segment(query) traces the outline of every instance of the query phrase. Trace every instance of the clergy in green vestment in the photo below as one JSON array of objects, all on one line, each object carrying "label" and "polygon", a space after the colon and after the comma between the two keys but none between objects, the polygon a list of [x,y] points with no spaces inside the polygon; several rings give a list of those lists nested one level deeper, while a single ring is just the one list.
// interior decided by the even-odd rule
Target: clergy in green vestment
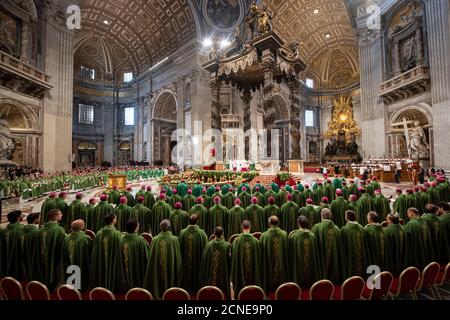
[{"label": "clergy in green vestment", "polygon": [[72,222],[71,227],[71,232],[64,240],[62,247],[62,252],[61,256],[62,262],[62,273],[64,276],[66,284],[73,272],[68,266],[78,266],[81,272],[80,287],[79,289],[82,291],[86,290],[89,284],[89,275],[92,251],[93,240],[82,231],[85,229],[85,224],[83,220],[79,219]]},{"label": "clergy in green vestment", "polygon": [[120,196],[120,192],[118,191],[118,187],[115,185],[109,193],[108,196],[108,200],[110,204],[113,204],[118,205],[119,203]]},{"label": "clergy in green vestment", "polygon": [[[418,205],[416,195],[414,194],[413,189],[410,188],[406,190],[406,194],[407,202],[406,201],[407,208],[418,208]],[[424,212],[420,211],[418,212],[422,213]]]},{"label": "clergy in green vestment", "polygon": [[289,236],[289,233],[297,229],[297,219],[299,215],[299,208],[297,204],[293,200],[293,195],[289,192],[286,197],[287,202],[283,204],[281,208],[278,217],[280,222],[280,226]]},{"label": "clergy in green vestment", "polygon": [[146,192],[144,194],[144,204],[147,208],[151,210],[156,201],[154,195],[153,195],[151,186],[147,186],[146,188]]},{"label": "clergy in green vestment", "polygon": [[189,216],[187,212],[183,210],[182,209],[182,204],[181,202],[177,202],[176,204],[175,202],[175,208],[172,212],[169,219],[172,229],[172,231],[173,235],[178,236],[182,230],[186,228],[188,221]]},{"label": "clergy in green vestment", "polygon": [[215,286],[221,289],[227,299],[231,299],[230,288],[231,252],[231,246],[224,238],[223,227],[216,227],[214,231],[214,239],[208,243],[207,243],[203,252],[200,270],[200,282],[201,286]]},{"label": "clergy in green vestment", "polygon": [[321,201],[322,198],[324,197],[323,186],[321,181],[320,181],[316,184],[317,186],[315,190],[314,189],[313,197],[315,205],[320,205]]},{"label": "clergy in green vestment", "polygon": [[200,228],[204,230],[207,226],[207,221],[208,211],[204,205],[203,206],[204,199],[201,197],[197,197],[196,200],[196,205],[190,209],[189,213],[190,215],[195,214],[198,216],[198,223]]},{"label": "clergy in green vestment", "polygon": [[385,221],[386,219],[387,214],[389,214],[391,210],[390,209],[390,204],[388,199],[382,194],[381,189],[376,189],[375,192],[375,196],[373,204],[374,204],[374,211],[378,214],[380,222],[381,221]]},{"label": "clergy in green vestment", "polygon": [[57,196],[56,192],[51,192],[49,195],[49,196],[44,202],[42,205],[40,213],[40,223],[39,225],[41,226],[47,222],[48,222],[47,217],[48,212],[53,209],[55,208],[55,204],[56,196]]},{"label": "clergy in green vestment", "polygon": [[207,193],[207,189],[205,188],[203,188],[202,195],[201,197],[203,198],[203,204],[205,207],[208,211],[211,206],[211,198]]},{"label": "clergy in green vestment", "polygon": [[242,191],[238,196],[238,197],[241,201],[241,205],[245,210],[249,205],[250,207],[252,197],[251,196],[247,191],[247,187],[243,186],[245,187],[242,187]]},{"label": "clergy in green vestment", "polygon": [[106,194],[102,194],[100,197],[100,201],[96,207],[95,208],[93,214],[93,222],[92,231],[96,233],[104,226],[104,220],[106,216],[114,212],[114,208],[108,203]]},{"label": "clergy in green vestment", "polygon": [[70,217],[68,209],[69,207],[66,201],[67,196],[67,192],[60,192],[58,196],[59,197],[55,199],[55,208],[59,210],[60,210],[63,215],[60,225],[64,228],[66,232],[68,232],[70,228]]},{"label": "clergy in green vestment", "polygon": [[154,297],[161,299],[166,290],[173,287],[179,287],[181,283],[183,272],[182,258],[181,254],[179,241],[177,237],[173,235],[170,230],[171,226],[169,220],[165,219],[160,223],[160,229],[161,231],[153,240],[150,247],[150,253],[144,283],[144,287],[152,293]]},{"label": "clergy in green vestment", "polygon": [[293,189],[292,196],[293,194],[293,200],[298,206],[300,208],[304,207],[306,204],[306,198],[303,192],[299,190],[298,189],[298,185],[294,186]]},{"label": "clergy in green vestment", "polygon": [[218,196],[213,197],[214,205],[209,209],[208,216],[208,226],[205,231],[209,234],[213,235],[212,234],[217,226],[223,227],[225,239],[230,235],[228,233],[228,211],[226,207],[222,206],[220,202],[221,198]]},{"label": "clergy in green vestment", "polygon": [[199,227],[198,222],[199,217],[195,214],[192,214],[189,218],[189,225],[180,232],[179,239],[181,254],[182,255],[183,267],[182,287],[190,293],[196,293],[200,287],[200,278],[199,273],[204,249],[208,241],[208,237],[204,230]]},{"label": "clergy in green vestment", "polygon": [[169,198],[167,202],[168,202],[173,209],[174,207],[176,202],[182,202],[182,198],[178,193],[177,189],[174,188],[172,191],[172,193],[173,195]]},{"label": "clergy in green vestment", "polygon": [[442,261],[450,261],[450,248],[447,248],[450,246],[449,241],[450,243],[450,207],[449,203],[443,201],[438,203],[439,213],[441,221],[443,231],[448,240],[446,244],[442,242],[442,246],[440,251],[441,253],[441,257],[440,257]]},{"label": "clergy in green vestment", "polygon": [[275,197],[272,196],[268,198],[268,205],[265,206],[263,210],[264,214],[263,213],[264,219],[264,223],[261,228],[262,228],[262,232],[266,231],[268,227],[266,224],[266,221],[272,216],[276,216],[278,217],[280,213],[280,209],[276,204],[276,202]]},{"label": "clergy in green vestment", "polygon": [[241,203],[239,198],[235,198],[235,206],[231,209],[229,210],[228,215],[228,223],[229,235],[231,236],[235,234],[239,234],[241,230],[241,225],[242,223],[245,219],[245,211],[240,205]]},{"label": "clergy in green vestment", "polygon": [[437,182],[432,182],[430,186],[430,184],[428,184],[429,186],[427,190],[428,195],[429,193],[430,203],[432,204],[436,204],[440,201],[438,192],[437,191]]},{"label": "clergy in green vestment", "polygon": [[348,207],[348,202],[344,199],[342,191],[338,188],[336,191],[336,199],[332,201],[331,206],[330,208],[332,212],[333,222],[340,228],[345,225],[345,212],[350,209]]},{"label": "clergy in green vestment", "polygon": [[427,223],[430,232],[431,240],[435,255],[436,261],[445,264],[450,262],[444,259],[448,256],[449,247],[449,241],[445,226],[441,219],[438,216],[439,207],[432,204],[427,204],[425,207],[425,211],[421,218]]},{"label": "clergy in green vestment", "polygon": [[[265,194],[264,193],[265,203],[268,204],[269,204],[269,198],[272,197],[275,199],[277,198],[277,193],[273,191],[272,187],[270,186],[269,185]],[[267,219],[271,216],[267,217],[266,222],[267,220]]]},{"label": "clergy in green vestment", "polygon": [[400,219],[398,213],[391,213],[387,215],[386,220],[388,224],[384,231],[388,245],[387,248],[386,265],[386,270],[392,273],[397,278],[401,273],[408,265],[408,257],[407,236],[406,232],[403,227],[400,223]]},{"label": "clergy in green vestment", "polygon": [[209,197],[213,197],[213,196],[215,193],[216,192],[220,191],[220,187],[218,190],[215,185],[211,185],[208,189],[207,187],[207,194]]},{"label": "clergy in green vestment", "polygon": [[286,191],[286,185],[285,187],[281,188],[277,195],[276,200],[277,205],[281,208],[286,201],[286,197],[288,193],[287,189]]},{"label": "clergy in green vestment", "polygon": [[153,234],[157,234],[158,230],[160,230],[160,223],[164,220],[169,220],[172,210],[171,206],[166,202],[166,195],[163,193],[161,193],[158,200],[153,207],[152,212],[151,210],[152,216],[151,233]]},{"label": "clergy in green vestment", "polygon": [[329,179],[328,178],[324,187],[324,196],[325,196],[330,200],[328,201],[333,201],[335,198],[335,189],[333,185],[331,180]]},{"label": "clergy in green vestment", "polygon": [[22,253],[23,258],[22,262],[24,279],[29,281],[33,280],[32,263],[33,253],[38,233],[39,222],[39,218],[40,212],[28,214],[26,218],[28,224],[23,227],[21,239]]},{"label": "clergy in green vestment", "polygon": [[365,188],[367,194],[372,198],[375,196],[374,190],[375,192],[375,190],[371,182],[370,181],[369,179],[367,182],[367,184]]},{"label": "clergy in green vestment", "polygon": [[203,187],[201,181],[197,181],[197,182],[192,188],[192,192],[195,198],[200,197],[202,195]]},{"label": "clergy in green vestment", "polygon": [[405,230],[407,235],[408,257],[409,257],[408,261],[410,266],[414,266],[422,270],[429,263],[435,260],[435,256],[430,233],[427,223],[420,217],[417,209],[413,208],[409,208],[407,212],[409,222],[405,226]]},{"label": "clergy in green vestment", "polygon": [[216,187],[215,190],[215,192],[212,196],[211,194],[212,204],[213,207],[214,203],[214,199],[217,197],[221,198],[219,199],[222,200],[222,196],[220,187]]},{"label": "clergy in green vestment", "polygon": [[340,238],[343,254],[345,269],[345,274],[347,277],[356,276],[365,276],[367,263],[366,265],[365,238],[364,229],[356,220],[356,213],[348,209],[345,214],[346,225],[340,229]]},{"label": "clergy in green vestment", "polygon": [[146,186],[142,184],[140,189],[136,194],[134,198],[136,203],[138,203],[138,200],[140,196],[144,197],[146,190]]},{"label": "clergy in green vestment", "polygon": [[356,185],[354,180],[350,180],[350,184],[348,188],[349,190],[349,195],[353,195],[352,194],[357,196],[359,195],[358,190],[358,186]]},{"label": "clergy in green vestment", "polygon": [[116,225],[117,230],[122,231],[120,232],[125,232],[126,228],[126,224],[131,217],[131,214],[132,210],[127,204],[127,199],[125,196],[121,196],[119,200],[119,204],[118,206],[114,208],[114,212],[117,218],[117,227]]},{"label": "clergy in green vestment", "polygon": [[342,178],[338,176],[337,176],[333,179],[332,183],[335,190],[340,189],[342,189]]},{"label": "clergy in green vestment", "polygon": [[287,233],[279,228],[279,220],[277,216],[273,216],[268,219],[269,229],[264,232],[260,238],[261,276],[262,287],[266,293],[273,292],[282,284],[287,282],[288,278],[288,260],[287,243],[288,237]]},{"label": "clergy in green vestment", "polygon": [[325,209],[329,209],[331,210],[328,197],[322,197],[321,202],[320,200],[320,204],[318,208],[318,211],[321,212],[321,210],[327,208]]},{"label": "clergy in green vestment", "polygon": [[237,299],[239,291],[246,286],[253,285],[261,286],[260,270],[261,262],[259,245],[259,241],[250,233],[251,227],[250,221],[246,220],[242,222],[242,233],[234,240],[232,245],[231,276],[231,281],[233,284],[234,294],[234,298]]},{"label": "clergy in green vestment", "polygon": [[252,233],[255,232],[261,232],[264,228],[264,226],[266,222],[264,214],[264,211],[262,207],[258,205],[258,200],[255,196],[251,200],[252,204],[245,209],[245,219],[250,221],[252,229]]},{"label": "clergy in green vestment", "polygon": [[63,228],[59,224],[62,218],[62,213],[57,209],[53,209],[46,215],[49,222],[39,229],[35,245],[32,265],[33,275],[33,279],[42,282],[51,290],[53,290],[62,278],[61,271],[61,258],[62,246],[66,235]]},{"label": "clergy in green vestment", "polygon": [[143,237],[139,235],[139,229],[140,225],[137,219],[131,219],[127,221],[125,229],[127,233],[120,241],[120,246],[123,258],[123,269],[125,276],[127,290],[138,287],[143,287],[145,274],[148,262],[150,251],[150,247],[147,241]]},{"label": "clergy in green vestment", "polygon": [[2,232],[0,236],[0,264],[2,265],[0,268],[0,276],[3,277],[9,276],[18,280],[23,278],[22,260],[23,256],[23,249],[21,245],[21,240],[23,233],[23,225],[21,224],[22,216],[22,212],[18,210],[14,210],[7,214],[8,225],[6,227]]},{"label": "clergy in green vestment", "polygon": [[388,243],[383,228],[380,223],[379,215],[374,211],[368,212],[367,218],[368,224],[364,227],[365,239],[365,245],[367,262],[367,266],[374,265],[379,266],[381,270],[385,270],[387,266],[386,260]]},{"label": "clergy in green vestment", "polygon": [[289,267],[289,280],[294,282],[303,288],[308,288],[313,284],[320,279],[319,251],[314,234],[309,229],[309,220],[304,216],[302,215],[298,217],[298,229],[294,231],[289,235],[288,242],[288,253],[290,262]]},{"label": "clergy in green vestment", "polygon": [[115,293],[125,293],[127,288],[123,267],[123,258],[120,244],[122,237],[122,233],[114,228],[117,221],[116,214],[112,213],[106,215],[104,219],[104,226],[101,230],[97,232],[93,245],[90,273],[90,288],[103,287]]},{"label": "clergy in green vestment", "polygon": [[318,210],[316,208],[313,203],[313,199],[309,198],[306,201],[306,206],[300,209],[299,211],[299,215],[302,215],[306,217],[309,223],[309,227],[307,228],[311,229],[315,224],[320,223],[320,214]]},{"label": "clergy in green vestment", "polygon": [[271,189],[276,193],[278,193],[280,189],[280,188],[277,183],[273,182],[270,184]]},{"label": "clergy in green vestment", "polygon": [[315,225],[311,230],[314,234],[316,238],[319,250],[319,262],[321,274],[320,279],[327,279],[335,283],[341,283],[345,278],[344,258],[340,238],[340,233],[339,229],[332,221],[332,214],[330,209],[323,209],[321,212],[321,222]]},{"label": "clergy in green vestment", "polygon": [[256,192],[256,188],[258,187],[259,189],[258,191],[262,193],[263,194],[265,194],[266,190],[266,189],[262,183],[258,180],[255,185],[252,189],[252,193]]},{"label": "clergy in green vestment", "polygon": [[350,195],[349,189],[347,185],[347,183],[344,179],[342,182],[342,186],[341,190],[343,194],[342,196],[343,196],[345,200],[348,200]]},{"label": "clergy in green vestment", "polygon": [[401,189],[397,189],[396,192],[397,197],[396,198],[393,204],[393,210],[399,214],[400,219],[404,220],[406,224],[409,220],[407,213],[408,208],[407,203],[407,198],[405,194],[404,195]]},{"label": "clergy in green vestment", "polygon": [[252,195],[252,197],[256,197],[258,200],[258,204],[262,207],[264,207],[266,205],[264,195],[260,192],[260,188],[257,186],[256,186]]},{"label": "clergy in green vestment", "polygon": [[358,204],[359,211],[357,214],[357,218],[360,225],[365,226],[367,223],[367,214],[371,211],[373,211],[373,200],[367,192],[362,188],[358,189],[358,191],[361,195],[357,202]]},{"label": "clergy in green vestment", "polygon": [[312,190],[311,190],[309,185],[307,184],[306,183],[305,188],[304,194],[306,199],[312,199],[314,202],[314,194]]},{"label": "clergy in green vestment", "polygon": [[178,195],[183,198],[186,196],[188,188],[188,186],[183,179],[177,185],[176,187]]},{"label": "clergy in green vestment", "polygon": [[378,181],[376,176],[373,176],[372,179],[371,185],[372,185],[374,190],[378,190],[380,189],[381,191],[381,186],[379,182]]},{"label": "clergy in green vestment", "polygon": [[150,229],[152,225],[152,214],[151,212],[144,204],[145,199],[144,196],[140,196],[137,200],[137,202],[131,211],[131,218],[137,219],[139,223],[141,233],[150,233]]},{"label": "clergy in green vestment", "polygon": [[195,198],[192,194],[192,189],[188,189],[187,191],[187,195],[185,196],[184,197],[182,202],[184,211],[189,212],[191,208],[195,205]]},{"label": "clergy in green vestment", "polygon": [[234,194],[234,189],[230,187],[228,190],[228,191],[223,197],[221,201],[222,205],[223,205],[229,210],[233,208],[234,204],[236,198]]},{"label": "clergy in green vestment", "polygon": [[132,185],[131,187],[130,185],[126,187],[126,191],[123,194],[123,196],[127,197],[127,202],[130,207],[133,207],[135,204],[135,200],[132,194],[131,193],[132,189]]},{"label": "clergy in green vestment", "polygon": [[96,198],[90,198],[89,201],[88,205],[86,207],[86,226],[87,230],[89,230],[93,231],[94,225],[94,220],[95,214],[94,214],[96,202],[97,201]]},{"label": "clergy in green vestment", "polygon": [[69,218],[67,222],[71,223],[70,224],[65,226],[65,231],[69,233],[70,227],[72,222],[80,219],[86,222],[86,205],[81,201],[83,197],[83,193],[77,193],[76,195],[76,199],[71,203],[68,209],[68,216]]}]

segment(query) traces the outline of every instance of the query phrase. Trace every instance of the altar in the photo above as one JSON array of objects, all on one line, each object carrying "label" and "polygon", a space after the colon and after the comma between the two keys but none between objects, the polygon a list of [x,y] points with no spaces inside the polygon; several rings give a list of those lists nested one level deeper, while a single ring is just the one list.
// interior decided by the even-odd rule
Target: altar
[{"label": "altar", "polygon": [[253,171],[255,170],[255,166],[254,162],[252,162],[245,160],[229,160],[226,165],[226,169],[232,171],[240,172],[245,171]]},{"label": "altar", "polygon": [[127,176],[122,174],[110,174],[108,177],[108,189],[111,189],[116,186],[119,190],[126,190],[127,180]]}]

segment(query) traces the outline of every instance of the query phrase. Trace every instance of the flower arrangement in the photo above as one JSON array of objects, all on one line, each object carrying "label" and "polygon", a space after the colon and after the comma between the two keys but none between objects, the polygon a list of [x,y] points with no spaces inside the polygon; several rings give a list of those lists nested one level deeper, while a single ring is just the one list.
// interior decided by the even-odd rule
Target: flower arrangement
[{"label": "flower arrangement", "polygon": [[290,179],[291,178],[291,174],[287,172],[278,172],[277,174],[277,178],[281,181],[280,182],[284,183]]}]

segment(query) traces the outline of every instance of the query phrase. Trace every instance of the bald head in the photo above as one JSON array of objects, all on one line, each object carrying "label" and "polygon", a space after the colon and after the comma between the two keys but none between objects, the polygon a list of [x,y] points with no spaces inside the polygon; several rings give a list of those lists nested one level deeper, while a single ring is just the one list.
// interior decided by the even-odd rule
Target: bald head
[{"label": "bald head", "polygon": [[85,224],[83,220],[79,219],[72,222],[71,227],[72,232],[78,232],[84,230],[85,226]]}]

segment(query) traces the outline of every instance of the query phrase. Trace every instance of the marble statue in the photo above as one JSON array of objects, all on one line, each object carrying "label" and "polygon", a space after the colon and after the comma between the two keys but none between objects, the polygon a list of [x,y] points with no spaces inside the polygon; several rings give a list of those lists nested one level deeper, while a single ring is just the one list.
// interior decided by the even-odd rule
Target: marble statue
[{"label": "marble statue", "polygon": [[409,130],[408,134],[405,133],[408,143],[409,152],[412,159],[419,159],[429,157],[429,146],[426,135],[424,129],[420,125],[420,121],[414,121],[414,127],[406,130]]},{"label": "marble statue", "polygon": [[14,139],[10,130],[7,122],[6,119],[0,118],[0,160],[10,160],[12,155],[12,153],[14,150],[15,144]]}]

